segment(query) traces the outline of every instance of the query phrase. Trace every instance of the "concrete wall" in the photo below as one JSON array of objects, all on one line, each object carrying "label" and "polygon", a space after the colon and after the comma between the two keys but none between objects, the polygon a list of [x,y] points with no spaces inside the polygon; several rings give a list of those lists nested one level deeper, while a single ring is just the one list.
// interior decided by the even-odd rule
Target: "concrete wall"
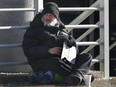
[{"label": "concrete wall", "polygon": [[[33,12],[0,12],[0,26],[17,26],[30,24],[29,23],[33,18],[33,14],[34,16]],[[18,62],[23,61],[27,61],[27,60],[23,53],[22,47],[17,47],[13,48],[0,48],[0,64],[1,62],[5,62],[20,61]],[[18,43],[22,43],[23,37],[23,33],[24,35],[25,30],[0,30],[0,44],[9,44]],[[33,5],[34,0],[0,0],[0,8],[32,8],[34,4]],[[18,65],[16,66],[0,66],[0,72],[27,72],[31,70],[30,66],[28,65]]]}]

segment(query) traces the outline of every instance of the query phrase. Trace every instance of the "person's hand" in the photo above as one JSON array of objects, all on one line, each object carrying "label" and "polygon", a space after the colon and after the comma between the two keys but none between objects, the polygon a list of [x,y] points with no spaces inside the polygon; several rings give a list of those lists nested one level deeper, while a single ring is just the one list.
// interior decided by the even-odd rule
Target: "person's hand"
[{"label": "person's hand", "polygon": [[77,46],[76,43],[75,39],[71,36],[70,37],[69,35],[68,40],[64,41],[66,42],[68,47],[76,46],[75,47]]},{"label": "person's hand", "polygon": [[52,48],[51,48],[47,51],[51,54],[61,55],[62,49],[61,47],[54,47]]}]

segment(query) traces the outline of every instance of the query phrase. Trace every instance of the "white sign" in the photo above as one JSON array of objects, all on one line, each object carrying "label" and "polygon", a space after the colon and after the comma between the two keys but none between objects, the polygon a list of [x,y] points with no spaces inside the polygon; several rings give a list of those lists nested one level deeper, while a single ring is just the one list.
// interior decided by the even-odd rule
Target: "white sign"
[{"label": "white sign", "polygon": [[63,44],[63,48],[61,56],[61,59],[65,58],[70,62],[73,64],[75,64],[75,60],[77,53],[76,47],[74,46],[70,47],[69,48],[65,42]]}]

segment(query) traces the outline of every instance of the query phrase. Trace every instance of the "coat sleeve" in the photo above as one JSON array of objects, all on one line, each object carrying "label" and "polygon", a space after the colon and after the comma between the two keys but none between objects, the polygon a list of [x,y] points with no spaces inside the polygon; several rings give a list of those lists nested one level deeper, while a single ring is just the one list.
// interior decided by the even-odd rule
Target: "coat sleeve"
[{"label": "coat sleeve", "polygon": [[50,56],[49,52],[48,54],[49,47],[45,46],[44,46],[40,43],[42,42],[38,40],[35,35],[37,34],[35,33],[36,31],[35,32],[33,28],[33,32],[32,29],[30,29],[25,32],[22,45],[24,53],[27,58],[35,59],[38,58],[43,58],[41,59],[48,57],[46,56]]}]

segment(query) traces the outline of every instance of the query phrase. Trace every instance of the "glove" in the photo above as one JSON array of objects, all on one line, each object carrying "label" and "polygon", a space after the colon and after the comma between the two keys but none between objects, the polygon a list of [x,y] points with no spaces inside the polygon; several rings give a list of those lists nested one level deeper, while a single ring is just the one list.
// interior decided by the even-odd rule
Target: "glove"
[{"label": "glove", "polygon": [[66,41],[67,45],[68,46],[70,47],[75,46],[76,48],[76,43],[75,39],[71,36],[70,35]]}]

